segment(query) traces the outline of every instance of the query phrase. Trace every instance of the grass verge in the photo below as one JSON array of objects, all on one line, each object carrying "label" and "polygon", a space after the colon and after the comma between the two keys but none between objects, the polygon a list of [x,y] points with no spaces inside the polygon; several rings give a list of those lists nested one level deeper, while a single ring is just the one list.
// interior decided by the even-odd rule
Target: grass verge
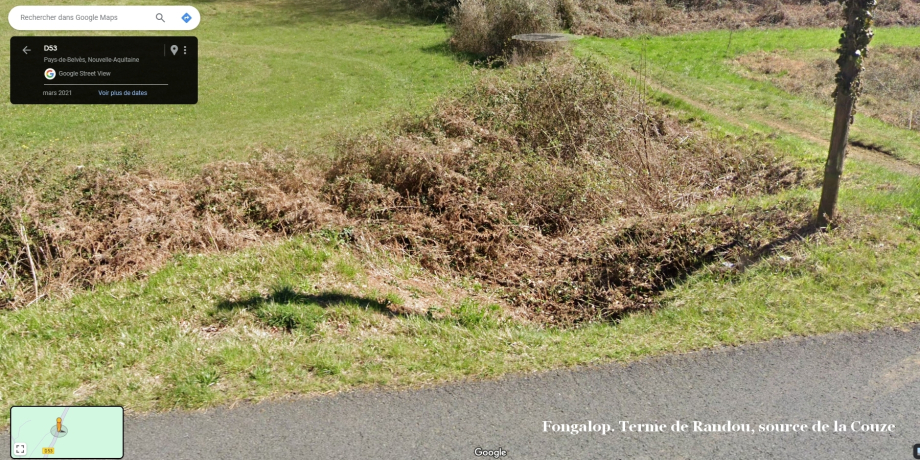
[{"label": "grass verge", "polygon": [[[406,286],[423,271],[409,263],[355,263],[346,249],[321,236],[300,238],[231,255],[179,258],[145,280],[115,283],[65,301],[40,302],[27,309],[0,312],[0,398],[6,405],[55,404],[120,404],[132,412],[208,406],[273,397],[320,393],[380,385],[410,387],[466,378],[491,378],[510,373],[633,359],[712,346],[739,344],[781,337],[904,325],[920,320],[920,295],[915,288],[920,278],[920,234],[915,230],[871,222],[846,239],[832,233],[821,245],[804,245],[795,252],[773,254],[743,273],[727,276],[718,264],[703,269],[666,295],[664,309],[628,314],[615,323],[592,323],[576,329],[548,328],[509,319],[471,286],[458,297],[436,297],[447,287],[399,291],[392,285],[374,286],[375,273]],[[432,308],[426,315],[395,315],[387,305],[409,301],[416,295]],[[9,423],[6,412],[1,412],[0,427]]]},{"label": "grass verge", "polygon": [[[163,269],[136,279],[101,285],[67,299],[42,300],[25,309],[0,311],[0,399],[7,404],[121,404],[136,412],[177,408],[190,408],[298,394],[313,394],[380,385],[409,387],[465,378],[489,378],[511,373],[615,361],[628,361],[658,354],[801,335],[905,325],[920,321],[920,190],[914,177],[863,162],[850,162],[841,200],[841,212],[849,218],[842,228],[821,237],[767,251],[742,269],[726,270],[723,259],[707,263],[662,294],[659,310],[628,312],[613,322],[595,322],[572,328],[560,328],[519,320],[498,307],[497,294],[471,278],[435,278],[413,262],[389,256],[359,257],[348,234],[322,231],[232,254],[176,257]],[[695,211],[712,212],[741,202],[763,207],[794,198],[817,203],[817,190],[799,187],[770,196],[736,197],[696,204]],[[817,170],[825,147],[785,134],[776,134],[773,144],[805,167]],[[695,119],[731,133],[741,129],[729,121],[688,109],[681,111],[685,120]],[[701,80],[695,95],[716,90],[721,80]],[[771,96],[776,91],[763,84],[750,90]],[[588,42],[622,47],[624,42]]]}]

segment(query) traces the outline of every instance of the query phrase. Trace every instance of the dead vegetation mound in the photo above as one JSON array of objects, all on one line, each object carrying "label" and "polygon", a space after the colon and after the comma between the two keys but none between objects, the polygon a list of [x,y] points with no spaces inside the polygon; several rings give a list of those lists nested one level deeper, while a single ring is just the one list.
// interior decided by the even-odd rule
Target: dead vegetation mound
[{"label": "dead vegetation mound", "polygon": [[435,273],[473,278],[506,296],[526,318],[558,325],[613,318],[625,311],[653,307],[657,295],[675,282],[718,259],[730,261],[752,256],[775,239],[785,238],[807,223],[811,205],[801,201],[783,202],[769,207],[724,205],[714,212],[695,210],[700,203],[775,193],[808,180],[804,171],[777,159],[762,142],[710,133],[646,103],[643,95],[593,62],[561,57],[541,64],[517,68],[484,79],[463,94],[440,103],[426,116],[398,120],[387,132],[345,139],[331,164],[322,165],[274,155],[246,163],[225,162],[212,165],[187,181],[167,180],[150,173],[80,169],[54,181],[43,171],[26,171],[0,182],[0,284],[6,305],[21,305],[42,295],[119,279],[159,266],[173,253],[233,250],[258,241],[323,227],[414,257]]},{"label": "dead vegetation mound", "polygon": [[[645,103],[639,94],[591,62],[564,59],[516,70],[511,78],[487,78],[460,98],[440,104],[430,116],[401,123],[391,134],[354,139],[344,144],[341,155],[329,171],[325,192],[343,211],[368,223],[366,230],[381,243],[407,252],[433,271],[470,275],[505,288],[509,296],[525,304],[537,319],[568,323],[614,315],[628,309],[647,307],[657,292],[730,248],[757,246],[745,236],[768,227],[783,235],[789,222],[804,225],[801,202],[746,222],[736,214],[686,214],[696,203],[727,197],[773,193],[803,181],[803,172],[780,161],[758,142],[708,135]],[[688,219],[693,225],[675,225]]]},{"label": "dead vegetation mound", "polygon": [[323,177],[305,164],[270,155],[261,160],[245,163],[218,163],[205,168],[198,176],[186,181],[168,180],[150,173],[78,168],[66,176],[57,178],[49,171],[23,170],[20,175],[0,181],[0,237],[0,289],[5,303],[16,305],[51,292],[64,291],[119,279],[160,265],[173,254],[180,252],[205,252],[242,248],[267,236],[302,232],[319,226],[341,224],[343,218],[317,195]]},{"label": "dead vegetation mound", "polygon": [[658,305],[657,297],[663,291],[693,273],[717,260],[723,261],[719,269],[732,273],[760,255],[774,242],[807,233],[806,224],[810,218],[811,204],[802,200],[794,200],[766,208],[746,207],[731,207],[708,213],[681,212],[630,219],[614,224],[585,227],[574,233],[545,241],[545,247],[539,251],[518,251],[516,260],[503,269],[495,282],[508,287],[512,297],[517,303],[530,306],[532,314],[540,321],[561,324],[615,318],[627,311],[654,308]]}]

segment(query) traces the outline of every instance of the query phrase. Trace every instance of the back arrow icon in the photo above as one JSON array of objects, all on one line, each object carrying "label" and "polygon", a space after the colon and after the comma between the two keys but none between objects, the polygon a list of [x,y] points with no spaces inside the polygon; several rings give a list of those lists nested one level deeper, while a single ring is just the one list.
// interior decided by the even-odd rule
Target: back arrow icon
[{"label": "back arrow icon", "polygon": [[27,55],[30,50],[27,45],[25,48],[24,46],[23,52]]}]

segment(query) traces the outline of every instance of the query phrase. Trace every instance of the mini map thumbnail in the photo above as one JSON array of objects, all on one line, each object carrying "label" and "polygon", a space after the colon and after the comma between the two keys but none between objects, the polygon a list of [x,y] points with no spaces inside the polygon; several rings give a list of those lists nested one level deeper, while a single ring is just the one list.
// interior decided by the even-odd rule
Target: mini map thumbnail
[{"label": "mini map thumbnail", "polygon": [[92,459],[119,459],[123,457],[124,445],[124,412],[122,407],[114,406],[102,407],[64,406],[13,406],[10,411],[11,458]]}]

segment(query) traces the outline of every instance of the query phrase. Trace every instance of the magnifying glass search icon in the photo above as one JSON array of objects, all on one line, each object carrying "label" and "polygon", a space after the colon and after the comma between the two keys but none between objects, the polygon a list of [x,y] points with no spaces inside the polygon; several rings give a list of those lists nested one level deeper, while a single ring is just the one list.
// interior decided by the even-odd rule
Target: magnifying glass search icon
[{"label": "magnifying glass search icon", "polygon": [[165,19],[164,21],[163,16],[161,13],[157,13],[156,16],[156,20],[159,20],[165,23]]}]

